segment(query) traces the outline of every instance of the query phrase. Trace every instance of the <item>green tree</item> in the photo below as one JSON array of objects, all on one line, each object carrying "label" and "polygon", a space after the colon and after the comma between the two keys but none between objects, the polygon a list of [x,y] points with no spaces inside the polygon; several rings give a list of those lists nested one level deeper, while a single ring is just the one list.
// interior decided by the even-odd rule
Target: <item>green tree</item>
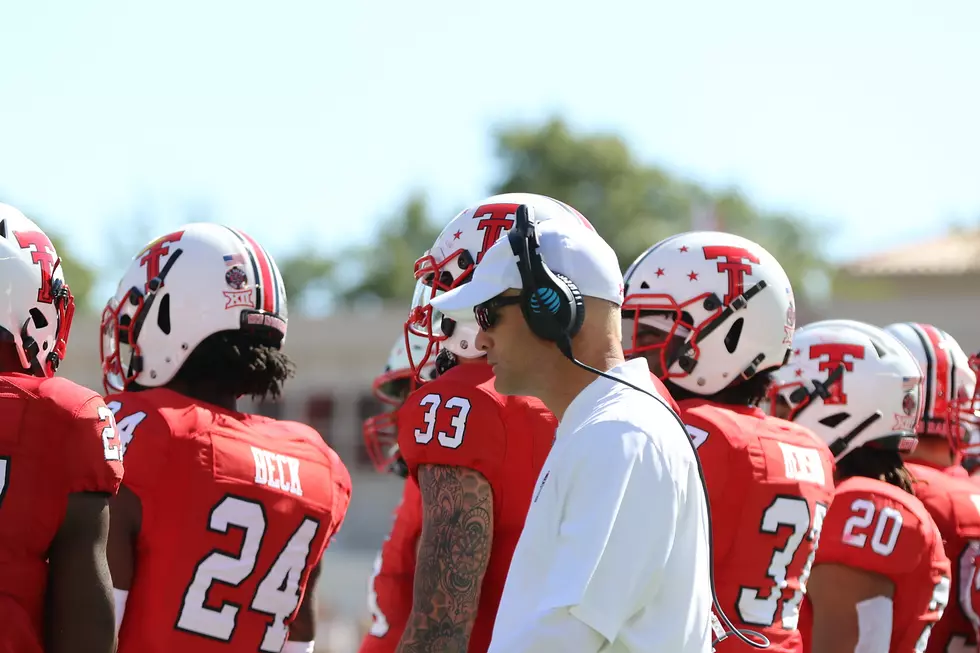
[{"label": "green tree", "polygon": [[492,192],[532,192],[548,195],[569,203],[585,214],[617,252],[622,266],[626,267],[649,246],[670,235],[695,228],[695,215],[713,213],[718,228],[757,241],[777,256],[800,295],[807,295],[806,279],[810,274],[826,272],[828,266],[819,245],[826,235],[796,216],[759,211],[735,190],[714,191],[681,179],[658,167],[639,161],[622,139],[611,134],[573,134],[561,119],[553,119],[540,126],[512,126],[501,129],[495,134],[497,155],[503,171]]},{"label": "green tree", "polygon": [[334,278],[335,262],[315,251],[312,246],[308,245],[299,252],[284,257],[277,261],[283,280],[290,309],[300,313],[315,313],[317,301],[327,295],[336,282]]},{"label": "green tree", "polygon": [[407,303],[414,290],[415,280],[411,273],[414,263],[434,242],[443,226],[435,224],[429,216],[428,204],[423,194],[415,193],[392,215],[382,222],[371,242],[367,245],[353,248],[343,253],[343,258],[353,262],[354,278],[338,289],[339,300],[349,306],[367,306],[386,301]]}]

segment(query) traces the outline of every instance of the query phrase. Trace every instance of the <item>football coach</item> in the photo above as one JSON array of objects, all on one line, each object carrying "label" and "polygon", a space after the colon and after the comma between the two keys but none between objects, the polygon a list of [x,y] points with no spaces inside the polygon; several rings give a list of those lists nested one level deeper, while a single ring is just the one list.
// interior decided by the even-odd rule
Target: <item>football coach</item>
[{"label": "football coach", "polygon": [[552,652],[573,653],[706,653],[711,650],[708,522],[705,501],[695,453],[683,425],[659,396],[644,358],[625,362],[621,332],[622,274],[616,254],[595,231],[584,225],[555,220],[536,225],[530,206],[519,207],[513,229],[487,250],[468,283],[431,300],[434,307],[447,315],[473,313],[481,329],[476,341],[494,370],[496,390],[503,394],[539,397],[559,420],[555,443],[541,471],[522,533],[513,557],[494,626],[490,653]]}]

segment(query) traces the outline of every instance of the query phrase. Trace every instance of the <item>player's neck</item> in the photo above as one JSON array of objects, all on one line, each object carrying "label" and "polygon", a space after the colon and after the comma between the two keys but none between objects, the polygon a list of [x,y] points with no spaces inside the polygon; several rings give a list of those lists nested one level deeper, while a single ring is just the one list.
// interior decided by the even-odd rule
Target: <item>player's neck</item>
[{"label": "player's neck", "polygon": [[945,439],[941,439],[937,437],[920,437],[915,449],[912,453],[904,457],[910,463],[922,462],[939,467],[948,467],[954,464],[954,457]]},{"label": "player's neck", "polygon": [[30,374],[29,370],[24,369],[22,365],[14,344],[9,342],[0,343],[0,373],[5,374],[17,373]]}]

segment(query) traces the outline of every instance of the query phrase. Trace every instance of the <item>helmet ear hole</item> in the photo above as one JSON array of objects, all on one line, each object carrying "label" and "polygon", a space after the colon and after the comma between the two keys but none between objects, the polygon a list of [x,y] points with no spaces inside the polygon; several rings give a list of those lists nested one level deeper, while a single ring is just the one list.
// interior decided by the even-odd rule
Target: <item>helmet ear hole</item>
[{"label": "helmet ear hole", "polygon": [[46,318],[42,312],[36,308],[31,308],[29,312],[33,320],[35,328],[40,329],[48,326],[48,322]]},{"label": "helmet ear hole", "polygon": [[734,353],[737,348],[744,323],[744,318],[738,318],[731,326],[725,338],[724,343],[729,354]]},{"label": "helmet ear hole", "polygon": [[846,412],[839,412],[819,420],[819,422],[829,428],[833,428],[846,420],[850,417],[850,414]]},{"label": "helmet ear hole", "polygon": [[885,357],[887,353],[887,351],[882,343],[876,338],[871,338],[871,341],[879,360]]},{"label": "helmet ear hole", "polygon": [[157,325],[164,334],[169,335],[171,331],[170,297],[169,292],[160,299],[157,317]]}]

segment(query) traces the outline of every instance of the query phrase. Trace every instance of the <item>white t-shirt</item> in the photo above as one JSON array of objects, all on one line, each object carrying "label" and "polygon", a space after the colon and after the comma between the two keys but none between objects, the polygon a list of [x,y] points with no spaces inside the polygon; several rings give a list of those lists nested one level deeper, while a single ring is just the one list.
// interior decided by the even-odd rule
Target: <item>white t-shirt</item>
[{"label": "white t-shirt", "polygon": [[[559,425],[554,445],[540,473],[523,530],[510,567],[494,627],[490,653],[560,650],[564,653],[594,652],[625,653],[707,653],[711,650],[708,528],[705,501],[695,457],[686,432],[666,405],[624,385],[599,377],[572,401]],[[645,359],[639,359],[620,365],[608,372],[656,394]]]}]

